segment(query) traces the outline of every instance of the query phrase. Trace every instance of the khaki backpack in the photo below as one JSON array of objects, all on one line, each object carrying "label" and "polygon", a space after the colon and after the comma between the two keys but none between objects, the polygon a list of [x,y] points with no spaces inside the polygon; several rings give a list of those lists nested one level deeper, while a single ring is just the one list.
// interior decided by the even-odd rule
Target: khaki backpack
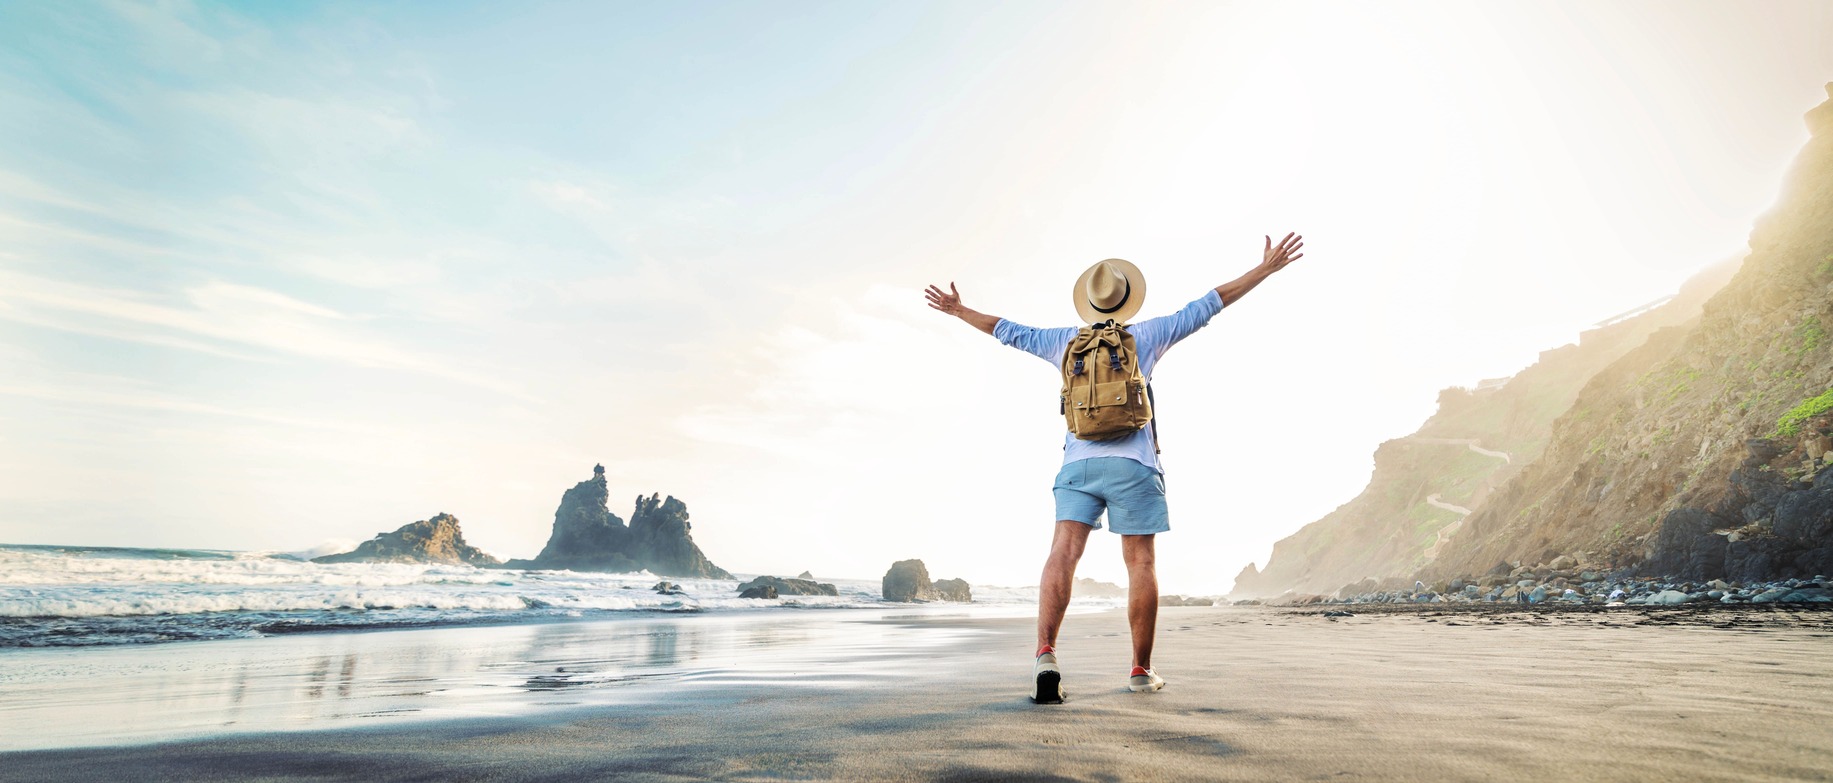
[{"label": "khaki backpack", "polygon": [[1082,328],[1069,343],[1062,364],[1063,386],[1058,403],[1069,429],[1078,439],[1098,441],[1125,437],[1154,421],[1149,389],[1139,369],[1134,337],[1124,327],[1110,320]]}]

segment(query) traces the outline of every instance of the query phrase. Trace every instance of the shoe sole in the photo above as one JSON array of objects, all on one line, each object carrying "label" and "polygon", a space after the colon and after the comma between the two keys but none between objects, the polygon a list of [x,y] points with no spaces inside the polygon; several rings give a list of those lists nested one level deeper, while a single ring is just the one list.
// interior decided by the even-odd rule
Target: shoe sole
[{"label": "shoe sole", "polygon": [[1162,689],[1164,684],[1162,681],[1155,684],[1150,683],[1143,685],[1139,685],[1129,684],[1129,690],[1133,692],[1153,692]]},{"label": "shoe sole", "polygon": [[1061,684],[1061,673],[1054,671],[1045,671],[1037,674],[1032,701],[1037,704],[1061,704],[1065,700]]}]

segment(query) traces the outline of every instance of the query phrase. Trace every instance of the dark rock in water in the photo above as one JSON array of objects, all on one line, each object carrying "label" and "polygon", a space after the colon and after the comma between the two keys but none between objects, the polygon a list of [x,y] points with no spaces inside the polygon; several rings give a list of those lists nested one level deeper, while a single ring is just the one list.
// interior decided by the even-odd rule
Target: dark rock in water
[{"label": "dark rock in water", "polygon": [[644,567],[625,553],[629,547],[630,531],[621,518],[607,510],[608,491],[603,473],[596,473],[594,478],[581,482],[565,492],[556,511],[550,539],[540,554],[532,560],[511,560],[509,567],[621,572],[641,571]]},{"label": "dark rock in water", "polygon": [[838,596],[837,588],[833,584],[821,583],[799,578],[787,579],[770,576],[760,576],[737,587],[741,593],[757,587],[770,586],[778,595],[817,595]]},{"label": "dark rock in water", "polygon": [[596,471],[594,477],[566,491],[556,512],[551,538],[540,554],[532,560],[511,560],[506,566],[516,568],[612,572],[648,571],[665,576],[729,579],[731,574],[711,563],[693,541],[685,504],[671,496],[664,500],[658,495],[637,498],[630,525],[607,509],[608,490],[604,473]]},{"label": "dark rock in water", "polygon": [[814,578],[810,571],[805,571],[800,573],[796,578],[806,580],[813,580]]},{"label": "dark rock in water", "polygon": [[769,585],[760,585],[743,591],[739,596],[740,598],[759,599],[777,599],[779,596],[777,589],[773,586]]},{"label": "dark rock in water", "polygon": [[1188,597],[1181,595],[1160,595],[1158,605],[1162,607],[1183,607],[1214,606],[1214,598]]},{"label": "dark rock in water", "polygon": [[710,562],[692,539],[689,517],[685,504],[671,496],[664,500],[657,494],[646,498],[638,497],[630,525],[634,558],[654,574],[727,579],[732,576]]},{"label": "dark rock in water", "polygon": [[390,563],[431,563],[478,566],[483,567],[501,565],[499,560],[469,545],[464,541],[457,518],[441,512],[432,518],[408,524],[390,533],[379,534],[350,552],[314,558],[315,563],[383,562]]},{"label": "dark rock in water", "polygon": [[920,559],[896,561],[883,577],[881,583],[881,593],[884,600],[896,602],[910,602],[936,600],[935,591],[925,565]]},{"label": "dark rock in water", "polygon": [[972,601],[970,584],[961,579],[944,579],[933,582],[933,586],[941,600],[966,603]]},{"label": "dark rock in water", "polygon": [[[884,600],[894,602],[923,602],[945,600],[969,600],[968,597],[950,598],[933,583],[924,563],[918,559],[896,561],[882,578],[881,589]],[[967,583],[960,580],[944,580],[950,582],[958,582],[961,587],[960,594],[967,594]]]},{"label": "dark rock in water", "polygon": [[681,595],[685,592],[680,586],[674,583],[665,581],[660,581],[652,589],[659,594],[668,595]]}]

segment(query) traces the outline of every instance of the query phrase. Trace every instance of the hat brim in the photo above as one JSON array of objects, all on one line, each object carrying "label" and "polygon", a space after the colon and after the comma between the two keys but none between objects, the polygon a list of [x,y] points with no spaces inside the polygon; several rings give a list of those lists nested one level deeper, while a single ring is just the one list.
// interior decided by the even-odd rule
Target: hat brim
[{"label": "hat brim", "polygon": [[[1084,323],[1092,324],[1112,319],[1118,323],[1126,323],[1142,309],[1146,293],[1146,281],[1137,266],[1123,259],[1111,258],[1091,266],[1076,280],[1072,295],[1078,314]],[[1086,294],[1088,281],[1102,263],[1107,263],[1118,269],[1128,282],[1129,292],[1126,299],[1114,311],[1105,313],[1098,310],[1089,302]]]}]

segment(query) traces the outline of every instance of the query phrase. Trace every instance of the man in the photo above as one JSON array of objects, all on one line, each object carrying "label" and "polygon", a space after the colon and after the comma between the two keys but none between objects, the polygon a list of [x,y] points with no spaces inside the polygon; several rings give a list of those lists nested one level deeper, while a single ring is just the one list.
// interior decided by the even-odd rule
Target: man
[{"label": "man", "polygon": [[[1038,703],[1061,703],[1064,694],[1054,645],[1070,599],[1074,572],[1091,531],[1100,528],[1104,510],[1111,530],[1122,536],[1122,549],[1129,576],[1128,616],[1134,650],[1128,688],[1136,692],[1157,691],[1165,682],[1151,667],[1158,595],[1155,569],[1154,536],[1169,530],[1164,484],[1152,426],[1112,440],[1082,440],[1066,432],[1063,464],[1053,486],[1057,518],[1052,546],[1041,576],[1032,700]],[[1148,383],[1156,363],[1170,347],[1203,326],[1224,307],[1234,303],[1268,277],[1302,256],[1302,237],[1290,233],[1277,246],[1267,236],[1262,262],[1240,278],[1217,287],[1172,315],[1151,319],[1126,328],[1134,338],[1139,372]],[[1122,325],[1140,310],[1147,289],[1138,268],[1121,259],[1108,259],[1089,268],[1077,281],[1072,295],[1082,321],[1092,324],[1111,320]],[[1009,345],[1042,358],[1060,369],[1067,349],[1079,328],[1036,329],[966,308],[952,282],[947,293],[932,285],[925,291],[929,306],[963,321]]]}]

